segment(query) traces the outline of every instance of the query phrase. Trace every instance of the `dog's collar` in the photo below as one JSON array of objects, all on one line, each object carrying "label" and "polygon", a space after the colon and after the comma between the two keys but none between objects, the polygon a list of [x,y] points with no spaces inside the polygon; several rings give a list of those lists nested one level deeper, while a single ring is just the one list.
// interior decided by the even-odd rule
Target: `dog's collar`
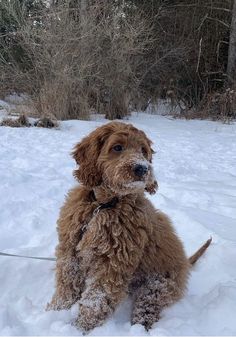
[{"label": "dog's collar", "polygon": [[[119,202],[119,198],[117,197],[113,197],[111,200],[105,203],[100,203],[95,209],[93,213],[93,215],[95,215],[99,213],[100,211],[104,209],[115,208],[118,202]],[[91,194],[91,196],[94,201],[97,201],[94,191],[92,189]]]},{"label": "dog's collar", "polygon": [[112,198],[109,202],[105,203],[98,204],[100,205],[94,210],[93,214],[95,215],[99,213],[102,209],[115,208],[116,206],[119,201],[118,197],[113,197],[115,198]]},{"label": "dog's collar", "polygon": [[[117,197],[115,197],[110,200],[110,201],[103,203],[101,203],[97,206],[93,212],[93,216],[97,215],[102,209],[113,208],[115,208],[118,202],[119,202],[119,198]],[[79,236],[79,240],[82,240],[83,236],[87,230],[89,224],[86,224],[80,228]],[[93,190],[90,192],[90,196],[93,201],[97,201],[94,191]]]},{"label": "dog's collar", "polygon": [[[115,208],[117,204],[119,201],[118,197],[113,197],[111,200],[106,203],[101,203],[97,206],[93,212],[93,216],[97,215],[102,209],[104,209]],[[85,225],[81,227],[79,234],[79,241],[81,240],[86,231],[89,224],[85,224]],[[90,193],[90,195],[93,201],[97,201],[94,191],[92,190]]]}]

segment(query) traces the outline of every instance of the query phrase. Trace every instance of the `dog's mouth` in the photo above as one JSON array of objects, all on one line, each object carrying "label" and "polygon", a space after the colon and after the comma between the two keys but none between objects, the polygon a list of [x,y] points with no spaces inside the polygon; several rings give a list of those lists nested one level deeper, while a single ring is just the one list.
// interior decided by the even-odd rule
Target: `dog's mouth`
[{"label": "dog's mouth", "polygon": [[108,187],[116,194],[121,195],[125,195],[139,192],[144,191],[146,187],[146,183],[143,181],[131,181],[129,182],[125,182],[118,184],[108,184]]},{"label": "dog's mouth", "polygon": [[125,183],[124,182],[124,187],[128,189],[145,189],[146,185],[146,181],[144,180],[135,180],[137,181],[133,181]]},{"label": "dog's mouth", "polygon": [[149,168],[142,176],[138,176],[132,173],[132,171],[128,171],[131,173],[128,175],[124,173],[120,172],[118,173],[120,174],[114,174],[112,178],[111,177],[106,175],[104,179],[105,184],[112,190],[117,193],[124,195],[125,194],[134,193],[138,191],[144,191],[146,187],[150,175],[151,170]]}]

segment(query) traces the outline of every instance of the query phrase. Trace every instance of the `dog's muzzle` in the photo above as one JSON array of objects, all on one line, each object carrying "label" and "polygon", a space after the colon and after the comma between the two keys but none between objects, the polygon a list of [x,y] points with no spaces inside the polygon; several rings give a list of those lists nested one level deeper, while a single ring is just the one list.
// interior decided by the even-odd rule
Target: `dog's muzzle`
[{"label": "dog's muzzle", "polygon": [[136,176],[141,178],[142,177],[146,174],[147,174],[148,170],[148,167],[144,165],[138,164],[137,163],[134,167],[134,173]]}]

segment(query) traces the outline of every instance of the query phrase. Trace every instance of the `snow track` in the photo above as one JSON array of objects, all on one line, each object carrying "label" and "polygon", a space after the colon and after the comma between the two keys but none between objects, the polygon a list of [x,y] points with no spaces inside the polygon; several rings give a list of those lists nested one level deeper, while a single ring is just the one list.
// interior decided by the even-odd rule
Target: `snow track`
[{"label": "snow track", "polygon": [[[236,144],[235,139],[236,125],[225,125],[216,122],[173,120],[154,115],[134,114],[129,120],[136,126],[144,130],[152,140],[155,152],[154,168],[159,184],[159,192],[151,198],[154,204],[170,216],[179,235],[184,243],[189,256],[212,235],[213,242],[209,249],[193,269],[189,282],[189,287],[184,299],[164,311],[162,319],[147,333],[141,325],[131,326],[129,320],[131,304],[129,299],[119,307],[115,314],[101,327],[95,329],[89,334],[97,335],[236,335],[235,309],[236,305]],[[69,154],[74,144],[105,120],[90,121],[69,121],[61,123],[60,131],[36,128],[16,128],[0,127],[0,251],[37,256],[53,256],[57,242],[56,223],[60,207],[68,190],[75,184],[72,174],[75,165]],[[76,330],[71,324],[77,314],[76,304],[70,311],[52,312],[45,312],[45,307],[53,292],[54,282],[54,261],[38,261],[4,257],[0,257],[0,335],[82,335],[81,331]]]}]

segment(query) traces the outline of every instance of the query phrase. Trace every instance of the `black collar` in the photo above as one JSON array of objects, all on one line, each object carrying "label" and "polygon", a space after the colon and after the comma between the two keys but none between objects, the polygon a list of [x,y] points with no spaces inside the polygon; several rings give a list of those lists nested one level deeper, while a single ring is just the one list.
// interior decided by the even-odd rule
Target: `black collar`
[{"label": "black collar", "polygon": [[[105,209],[111,208],[115,208],[117,204],[119,201],[118,197],[113,197],[111,200],[105,203],[100,203],[96,209],[94,210],[94,214],[97,214],[100,210]],[[90,193],[91,197],[93,201],[97,201],[94,191],[92,190]]]},{"label": "black collar", "polygon": [[117,204],[119,201],[118,197],[115,197],[113,198],[109,201],[106,203],[100,203],[98,207],[95,209],[94,214],[97,214],[100,210],[105,209],[111,208],[115,208]]},{"label": "black collar", "polygon": [[[100,210],[104,209],[115,208],[117,204],[119,201],[118,197],[113,197],[111,200],[106,203],[100,203],[93,212],[93,216],[94,216],[100,212]],[[88,224],[86,224],[80,228],[79,235],[79,241],[81,240],[87,229]],[[94,191],[92,190],[90,193],[91,198],[93,201],[97,201]]]}]

